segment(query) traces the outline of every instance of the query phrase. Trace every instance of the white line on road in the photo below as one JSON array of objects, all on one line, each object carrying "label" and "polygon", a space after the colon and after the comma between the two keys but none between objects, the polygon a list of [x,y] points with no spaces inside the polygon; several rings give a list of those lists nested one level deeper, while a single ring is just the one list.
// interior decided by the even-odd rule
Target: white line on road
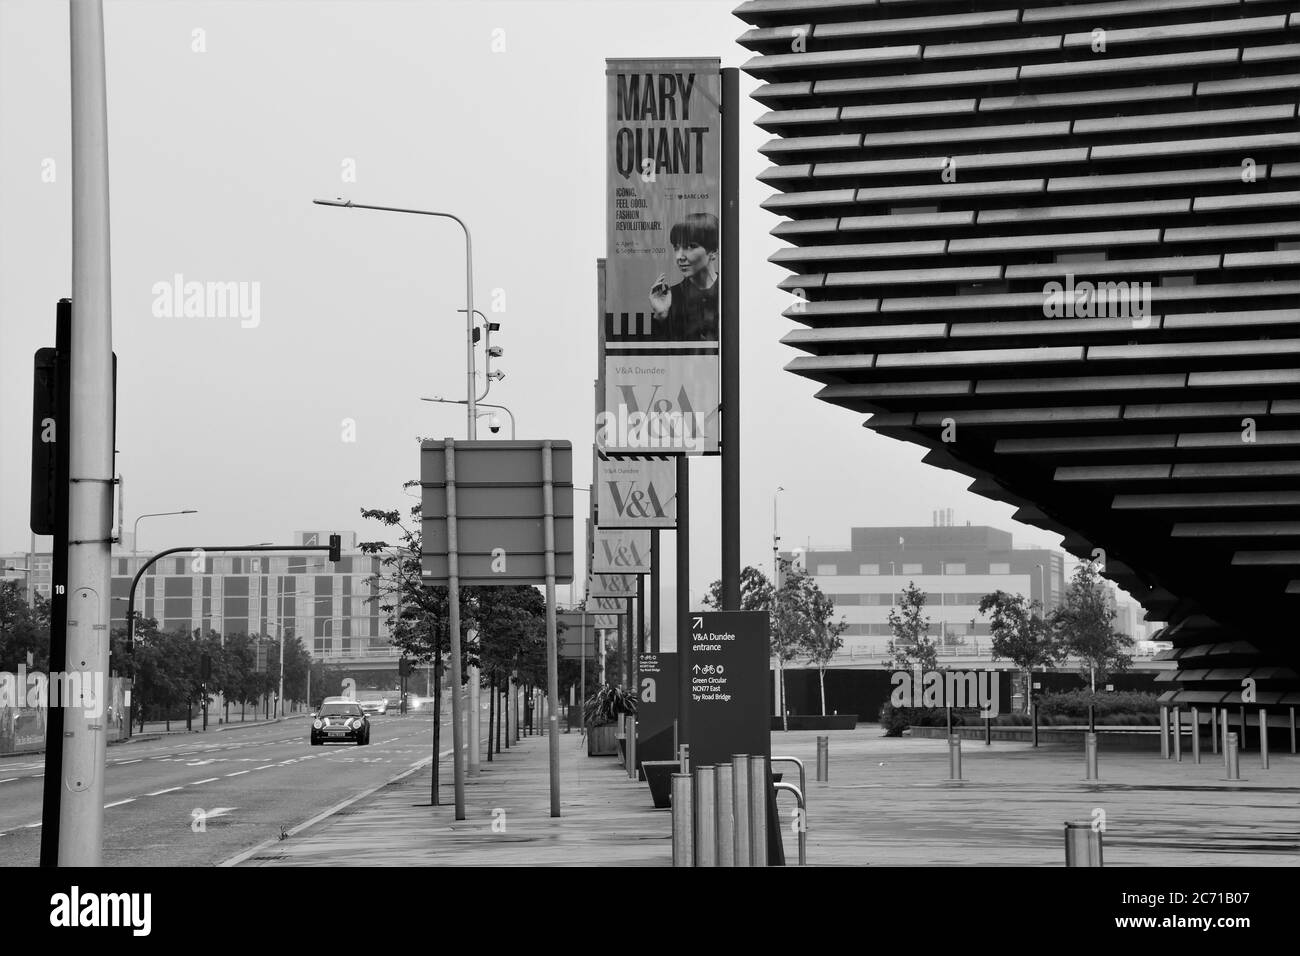
[{"label": "white line on road", "polygon": [[188,785],[195,786],[216,781],[220,778],[217,777],[212,777],[197,781]]},{"label": "white line on road", "polygon": [[179,790],[183,788],[178,786],[164,789],[159,791],[149,793],[145,796],[156,796]]},{"label": "white line on road", "polygon": [[137,798],[129,798],[104,805],[104,809],[108,809],[114,807],[133,802]]},{"label": "white line on road", "polygon": [[275,766],[275,764],[268,764],[268,765],[260,766],[252,769],[259,770],[271,768]]},{"label": "white line on road", "polygon": [[15,780],[21,779],[16,777],[14,778],[7,778],[0,781],[0,783],[12,782]]},{"label": "white line on road", "polygon": [[251,771],[245,770],[238,771],[224,775],[230,777],[236,776],[248,773]]},{"label": "white line on road", "polygon": [[117,764],[120,765],[129,764],[137,762],[141,762],[144,758],[132,758],[134,759],[117,761]]}]

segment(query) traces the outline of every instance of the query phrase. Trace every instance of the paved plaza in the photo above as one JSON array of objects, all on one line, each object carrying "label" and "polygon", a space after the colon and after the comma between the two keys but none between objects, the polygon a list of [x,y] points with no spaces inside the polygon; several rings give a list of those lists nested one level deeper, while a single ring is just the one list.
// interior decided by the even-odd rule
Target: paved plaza
[{"label": "paved plaza", "polygon": [[[1199,767],[1185,751],[1181,763],[1133,750],[1107,752],[1103,735],[1097,781],[1085,781],[1083,749],[1061,744],[1033,749],[1028,743],[964,741],[961,783],[950,781],[946,740],[881,737],[878,726],[862,724],[856,730],[829,732],[829,782],[815,782],[816,732],[773,732],[773,754],[803,758],[808,772],[808,865],[1064,865],[1063,822],[1104,820],[1104,858],[1106,866],[1300,866],[1300,756],[1275,751],[1265,772],[1255,750],[1241,754],[1239,781],[1227,781],[1222,756],[1203,751]],[[647,784],[631,780],[614,757],[588,757],[582,735],[561,734],[562,818],[548,817],[547,739],[528,736],[466,783],[466,821],[453,821],[450,763],[444,756],[440,807],[429,806],[430,770],[428,766],[253,854],[242,865],[584,865],[671,865],[671,810],[653,810]],[[797,861],[797,840],[791,826],[794,796],[782,793],[780,800],[788,864]],[[797,784],[793,764],[776,767]]]}]

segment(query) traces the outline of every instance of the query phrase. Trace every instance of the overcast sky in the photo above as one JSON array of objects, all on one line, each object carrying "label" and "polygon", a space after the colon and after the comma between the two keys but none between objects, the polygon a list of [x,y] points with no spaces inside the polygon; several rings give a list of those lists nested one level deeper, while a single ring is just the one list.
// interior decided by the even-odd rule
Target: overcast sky
[{"label": "overcast sky", "polygon": [[[113,342],[119,361],[117,436],[128,528],[139,513],[195,508],[200,514],[144,522],[140,539],[149,550],[196,543],[284,541],[297,529],[350,529],[369,539],[381,532],[358,518],[361,507],[406,507],[400,484],[418,475],[417,437],[465,437],[464,411],[420,402],[420,396],[464,397],[464,241],[449,220],[312,206],[313,196],[452,211],[473,229],[476,305],[504,295],[502,380],[488,398],[514,409],[521,437],[571,440],[580,484],[588,484],[596,351],[595,260],[604,254],[605,57],[719,56],[724,66],[740,66],[750,55],[734,42],[746,26],[731,14],[737,0],[676,2],[135,2],[105,3],[112,231]],[[783,546],[846,547],[851,525],[930,524],[933,509],[952,506],[958,523],[991,524],[1012,531],[1018,544],[1059,545],[1059,537],[1011,521],[1012,508],[965,492],[969,479],[921,464],[922,449],[865,431],[862,416],[815,400],[816,384],[782,370],[797,353],[778,342],[793,324],[779,314],[791,298],[775,286],[789,273],[766,260],[782,243],[768,234],[778,220],[758,206],[772,191],[754,179],[764,167],[752,79],[742,74],[741,229],[743,562],[770,566],[773,492],[780,484]],[[54,302],[71,293],[68,4],[49,0],[0,0],[0,550],[27,549],[32,353],[54,342]],[[153,286],[178,274],[188,280],[260,283],[260,321],[155,317]],[[718,460],[692,461],[692,585],[697,592],[718,574]],[[344,442],[342,420],[355,420],[356,442]],[[356,182],[342,181],[351,160]]]}]

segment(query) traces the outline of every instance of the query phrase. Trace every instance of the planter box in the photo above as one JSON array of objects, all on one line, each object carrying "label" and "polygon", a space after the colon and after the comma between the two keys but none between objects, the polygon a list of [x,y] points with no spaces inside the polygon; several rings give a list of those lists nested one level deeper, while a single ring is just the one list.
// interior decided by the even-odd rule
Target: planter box
[{"label": "planter box", "polygon": [[[786,718],[789,730],[852,730],[857,726],[858,718],[856,714],[822,716],[818,715],[792,715]],[[779,731],[784,729],[782,718],[778,715],[771,718],[771,730]]]},{"label": "planter box", "polygon": [[604,725],[589,726],[587,730],[588,756],[613,756],[618,754],[618,745],[617,736],[619,728],[617,724],[602,724]]},{"label": "planter box", "polygon": [[671,808],[671,776],[680,771],[680,763],[676,761],[641,761],[641,768],[650,789],[653,805],[657,809]]}]

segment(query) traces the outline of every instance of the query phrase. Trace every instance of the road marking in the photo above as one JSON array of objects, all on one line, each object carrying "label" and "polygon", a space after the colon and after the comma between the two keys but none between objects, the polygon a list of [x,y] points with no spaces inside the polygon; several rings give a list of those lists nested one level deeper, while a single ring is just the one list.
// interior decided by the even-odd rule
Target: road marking
[{"label": "road marking", "polygon": [[108,809],[114,807],[133,802],[137,798],[129,798],[104,805],[104,809]]},{"label": "road marking", "polygon": [[252,768],[255,770],[259,770],[271,768],[275,766],[275,764],[269,764],[260,767]]},{"label": "road marking", "polygon": [[188,785],[195,786],[216,781],[220,778],[216,777],[208,778],[198,781]]},{"label": "road marking", "polygon": [[156,796],[180,790],[183,787],[177,786],[146,794],[146,796]]},{"label": "road marking", "polygon": [[12,782],[16,780],[21,779],[16,777],[14,778],[7,778],[0,781],[0,783]]},{"label": "road marking", "polygon": [[38,828],[42,826],[41,822],[38,822],[25,825],[24,828]]},{"label": "road marking", "polygon": [[248,769],[239,771],[227,774],[224,776],[231,777],[241,775],[250,772]]},{"label": "road marking", "polygon": [[144,758],[132,758],[134,759],[117,761],[117,764],[120,765],[129,764],[142,761]]}]

